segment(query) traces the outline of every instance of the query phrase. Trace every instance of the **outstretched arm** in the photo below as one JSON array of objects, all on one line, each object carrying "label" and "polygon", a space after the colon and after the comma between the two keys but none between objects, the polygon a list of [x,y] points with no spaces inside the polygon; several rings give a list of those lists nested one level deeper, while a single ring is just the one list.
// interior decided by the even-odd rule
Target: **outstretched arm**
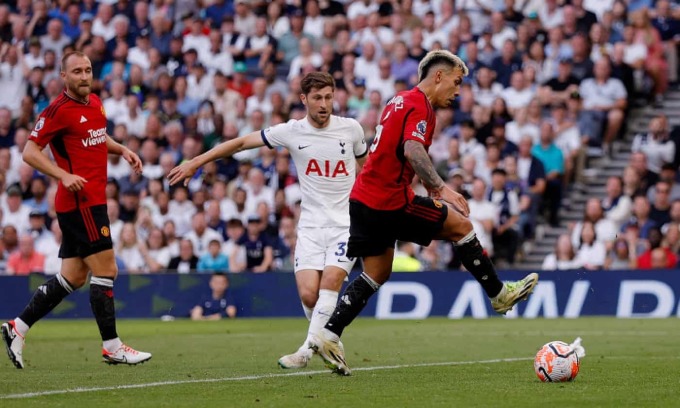
[{"label": "outstretched arm", "polygon": [[171,186],[184,179],[185,186],[191,178],[200,167],[208,163],[224,157],[229,157],[236,153],[241,151],[263,146],[265,144],[259,131],[255,131],[245,136],[236,138],[222,143],[214,147],[208,151],[172,169],[168,175]]},{"label": "outstretched arm", "polygon": [[419,142],[412,140],[407,140],[404,144],[404,155],[433,198],[445,201],[451,204],[466,217],[469,213],[469,208],[467,202],[463,196],[449,188],[438,174],[424,146]]}]

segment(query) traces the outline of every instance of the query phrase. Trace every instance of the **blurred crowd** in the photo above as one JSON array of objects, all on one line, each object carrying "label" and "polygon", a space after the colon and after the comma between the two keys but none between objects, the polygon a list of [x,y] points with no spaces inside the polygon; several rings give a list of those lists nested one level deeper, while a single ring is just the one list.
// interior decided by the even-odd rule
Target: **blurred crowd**
[{"label": "blurred crowd", "polygon": [[[563,195],[583,181],[589,151],[609,155],[626,126],[625,117],[633,102],[643,98],[651,104],[662,104],[665,91],[678,81],[677,51],[680,29],[678,2],[666,0],[365,0],[350,1],[304,0],[153,0],[149,1],[107,0],[9,0],[0,5],[0,258],[0,273],[58,272],[60,235],[53,205],[56,182],[39,175],[21,161],[21,152],[36,117],[64,88],[59,76],[60,57],[69,50],[81,50],[93,61],[94,91],[101,96],[109,121],[109,135],[139,153],[145,165],[141,176],[131,173],[127,163],[114,155],[109,158],[108,211],[120,271],[130,273],[292,270],[301,193],[288,151],[263,148],[206,165],[187,186],[169,186],[165,177],[174,166],[226,140],[306,115],[300,97],[300,78],[309,71],[324,70],[336,78],[335,114],[358,119],[370,143],[383,106],[395,93],[416,85],[418,63],[428,50],[449,49],[466,62],[470,70],[454,108],[437,112],[437,127],[430,153],[439,173],[451,186],[470,198],[471,216],[481,242],[499,264],[511,267],[534,237],[537,223],[559,226]],[[605,260],[594,267],[623,267],[622,247],[626,245],[628,267],[642,267],[641,257],[654,260],[662,247],[669,263],[677,253],[680,205],[671,200],[680,197],[675,171],[678,165],[668,121],[660,116],[647,133],[636,138],[631,165],[622,180],[609,180],[607,200],[589,205],[584,221],[559,241],[553,269],[565,264],[567,254],[577,267],[592,267],[593,252],[604,252]],[[436,242],[424,248],[399,243],[397,258],[410,270],[440,270],[460,267],[450,243]],[[651,233],[657,230],[666,244],[655,245]],[[601,226],[614,210],[616,220]],[[619,184],[620,193],[611,192],[609,184]],[[677,193],[663,199],[663,188]]]}]

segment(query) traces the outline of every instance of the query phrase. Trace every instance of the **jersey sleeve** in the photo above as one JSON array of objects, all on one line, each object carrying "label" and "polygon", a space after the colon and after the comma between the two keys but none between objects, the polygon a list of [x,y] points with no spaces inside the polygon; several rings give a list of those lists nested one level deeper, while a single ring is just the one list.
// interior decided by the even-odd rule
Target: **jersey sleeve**
[{"label": "jersey sleeve", "polygon": [[353,138],[352,136],[354,154],[356,158],[360,158],[365,157],[368,152],[368,146],[366,142],[364,132],[361,126],[356,120],[352,120],[353,130]]},{"label": "jersey sleeve", "polygon": [[403,141],[413,140],[426,145],[429,145],[429,140],[431,137],[427,136],[431,134],[433,129],[429,129],[428,122],[428,112],[425,107],[417,106],[407,114],[405,120],[403,136]]},{"label": "jersey sleeve", "polygon": [[37,144],[42,148],[48,145],[53,138],[58,135],[65,126],[59,122],[59,115],[55,115],[48,118],[43,113],[36,122],[34,127],[29,136],[29,139]]},{"label": "jersey sleeve", "polygon": [[291,129],[292,121],[288,121],[290,122],[280,124],[261,130],[261,136],[264,143],[268,148],[272,149],[277,146],[287,147],[292,139],[292,134]]}]

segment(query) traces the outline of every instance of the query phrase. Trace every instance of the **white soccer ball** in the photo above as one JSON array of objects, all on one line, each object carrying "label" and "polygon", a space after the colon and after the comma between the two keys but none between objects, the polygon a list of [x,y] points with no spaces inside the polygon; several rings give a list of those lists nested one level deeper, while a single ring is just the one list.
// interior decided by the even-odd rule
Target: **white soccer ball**
[{"label": "white soccer ball", "polygon": [[575,348],[564,342],[560,341],[551,341],[543,346],[536,355],[534,362],[535,371],[539,379],[544,382],[563,382],[575,380],[580,368],[580,360]]}]

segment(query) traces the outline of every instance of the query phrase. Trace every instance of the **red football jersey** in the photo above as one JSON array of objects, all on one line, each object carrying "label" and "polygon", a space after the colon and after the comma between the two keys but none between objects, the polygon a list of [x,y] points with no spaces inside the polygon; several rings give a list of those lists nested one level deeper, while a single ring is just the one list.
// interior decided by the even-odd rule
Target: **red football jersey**
[{"label": "red football jersey", "polygon": [[350,200],[356,200],[371,208],[379,210],[393,210],[402,208],[413,199],[415,194],[410,186],[415,173],[405,156],[403,147],[406,140],[413,140],[423,144],[427,151],[430,147],[436,120],[433,108],[425,95],[419,88],[416,87],[408,91],[401,92],[391,99],[384,108],[380,122],[376,129],[376,135],[369,149],[370,153],[355,183],[350,196]]},{"label": "red football jersey", "polygon": [[43,148],[49,144],[58,166],[68,172],[83,177],[87,182],[82,190],[74,193],[67,190],[59,183],[55,201],[56,212],[67,212],[83,207],[106,204],[105,190],[107,178],[106,114],[98,96],[90,94],[88,104],[74,100],[63,91],[39,116],[29,138]]}]

